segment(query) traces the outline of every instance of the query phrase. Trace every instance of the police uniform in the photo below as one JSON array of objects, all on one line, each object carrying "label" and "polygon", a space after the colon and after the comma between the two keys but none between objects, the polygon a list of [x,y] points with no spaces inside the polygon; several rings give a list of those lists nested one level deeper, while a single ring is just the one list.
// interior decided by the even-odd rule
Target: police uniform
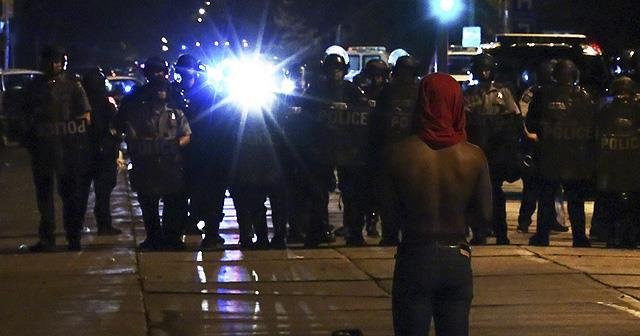
[{"label": "police uniform", "polygon": [[[170,101],[157,105],[153,102],[153,89],[149,83],[136,91],[124,101],[121,109],[124,129],[133,167],[129,175],[133,189],[137,191],[147,235],[146,245],[141,247],[151,249],[180,248],[181,226],[187,218],[182,204],[184,197],[184,177],[182,157],[179,147],[179,138],[192,134],[190,126],[183,112]],[[161,198],[164,203],[161,228],[158,209]]]},{"label": "police uniform", "polygon": [[506,181],[512,182],[519,177],[518,160],[519,148],[519,138],[522,133],[522,123],[520,113],[515,101],[509,89],[491,82],[468,87],[464,92],[464,102],[467,118],[467,127],[468,141],[482,148],[487,156],[493,188],[492,192],[494,208],[493,217],[495,234],[499,244],[508,243],[506,216],[506,199],[501,185]]},{"label": "police uniform", "polygon": [[24,142],[31,156],[32,168],[38,207],[41,217],[39,231],[40,242],[51,247],[55,242],[55,223],[53,193],[54,176],[57,180],[58,192],[63,202],[63,221],[70,249],[79,249],[84,213],[82,213],[82,180],[87,173],[89,157],[88,151],[87,122],[84,116],[91,108],[83,87],[77,80],[69,78],[67,74],[63,73],[53,77],[43,77],[32,82],[27,89],[25,102],[26,130]]},{"label": "police uniform", "polygon": [[233,136],[226,128],[222,120],[224,118],[223,109],[218,108],[214,109],[216,98],[212,88],[207,85],[201,79],[196,77],[196,81],[193,87],[188,90],[182,89],[179,83],[173,83],[171,89],[171,96],[185,114],[193,133],[189,144],[184,148],[186,176],[186,190],[190,199],[189,210],[191,214],[190,225],[194,226],[198,221],[203,220],[205,224],[204,228],[205,238],[202,245],[209,245],[206,240],[212,240],[213,244],[222,244],[225,240],[219,236],[219,227],[224,217],[223,209],[226,196],[226,191],[229,185],[229,166],[230,158],[228,154],[230,145],[230,140]]},{"label": "police uniform", "polygon": [[83,182],[82,213],[86,212],[88,198],[92,182],[95,194],[94,213],[99,235],[120,233],[118,229],[112,227],[110,200],[111,193],[117,182],[117,166],[118,146],[121,139],[113,132],[112,122],[117,112],[115,104],[109,101],[107,97],[103,95],[96,96],[89,93],[92,109],[91,115],[92,125],[88,128],[90,155],[90,164],[89,171]]},{"label": "police uniform", "polygon": [[310,88],[308,95],[316,99],[313,107],[319,122],[315,132],[317,162],[321,162],[326,176],[325,184],[330,185],[334,166],[337,167],[339,187],[344,205],[343,222],[348,229],[347,244],[360,245],[364,243],[362,232],[369,202],[369,177],[367,166],[369,120],[370,108],[366,97],[362,91],[350,82],[344,80],[337,83],[326,81],[320,82],[318,86]]},{"label": "police uniform", "polygon": [[596,186],[599,193],[598,200],[601,204],[601,211],[602,229],[606,231],[607,247],[637,248],[640,236],[640,177],[638,173],[640,167],[640,102],[637,98],[629,97],[614,97],[613,101],[604,106],[596,116]]},{"label": "police uniform", "polygon": [[401,223],[399,215],[389,211],[384,205],[385,195],[388,191],[382,189],[378,174],[381,154],[385,147],[402,140],[413,134],[413,123],[415,107],[419,90],[419,81],[401,81],[393,80],[383,88],[376,102],[376,106],[372,113],[370,131],[371,157],[370,164],[374,175],[373,184],[376,197],[380,206],[380,214],[382,221],[382,236],[381,245],[397,245],[399,238],[399,230]]},{"label": "police uniform", "polygon": [[[286,228],[288,216],[285,181],[280,153],[283,145],[283,137],[280,132],[273,114],[269,111],[251,112],[244,114],[237,153],[237,158],[234,162],[233,177],[230,191],[233,198],[237,213],[240,232],[240,245],[245,248],[266,248],[270,246],[277,248],[284,248],[286,239]],[[268,198],[270,203],[273,227],[273,239],[269,242],[265,202]],[[256,244],[252,243],[253,232],[257,238]]]},{"label": "police uniform", "polygon": [[536,92],[526,119],[526,128],[539,136],[539,159],[537,163],[543,183],[540,200],[540,209],[537,224],[537,233],[531,238],[530,243],[538,245],[548,245],[550,226],[553,221],[554,198],[558,183],[562,186],[567,196],[569,216],[571,223],[574,246],[590,246],[585,234],[585,221],[584,204],[589,188],[589,182],[593,174],[593,102],[591,96],[583,89],[576,85],[566,85],[552,84]]}]

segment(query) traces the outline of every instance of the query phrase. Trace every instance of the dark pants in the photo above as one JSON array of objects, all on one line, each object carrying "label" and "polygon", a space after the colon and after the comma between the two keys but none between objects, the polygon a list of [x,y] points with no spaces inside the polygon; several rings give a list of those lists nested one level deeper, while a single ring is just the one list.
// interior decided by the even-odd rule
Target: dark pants
[{"label": "dark pants", "polygon": [[600,224],[606,232],[606,237],[607,247],[636,248],[638,244],[638,240],[640,231],[640,198],[638,193],[615,193],[602,193],[598,198],[601,205],[601,214],[602,220]]},{"label": "dark pants", "polygon": [[203,230],[206,235],[218,236],[220,224],[224,218],[224,204],[226,197],[226,191],[229,186],[231,157],[229,153],[222,151],[211,151],[215,143],[195,138],[184,151],[186,176],[186,189],[188,193],[185,197],[189,199],[188,206],[186,199],[182,205],[187,206],[190,213],[190,223],[194,225],[203,220],[205,225]]},{"label": "dark pants", "polygon": [[338,167],[338,172],[339,188],[341,193],[344,206],[343,217],[343,221],[348,230],[347,241],[353,241],[355,242],[363,240],[362,231],[365,224],[365,219],[370,209],[370,194],[369,190],[370,180],[367,168],[361,167]]},{"label": "dark pants", "polygon": [[[538,220],[541,220],[540,214],[546,211],[552,214],[552,222],[547,224],[552,225],[556,223],[556,219],[555,205],[550,209],[542,209],[543,204],[538,202],[541,196],[544,181],[539,175],[537,176],[523,177],[523,186],[521,203],[519,211],[518,222],[520,226],[528,227],[531,223],[531,218],[536,209],[537,203],[540,207]],[[555,187],[557,192],[558,186]]]},{"label": "dark pants", "polygon": [[298,213],[299,218],[301,225],[306,228],[305,244],[314,245],[321,243],[329,230],[328,215],[329,193],[335,189],[335,180],[332,166],[307,161],[305,166],[301,170],[299,176],[299,186],[298,192],[294,197],[294,208],[291,210]]},{"label": "dark pants", "polygon": [[91,186],[93,182],[95,196],[94,213],[98,230],[110,228],[112,224],[110,201],[111,194],[117,182],[117,168],[114,157],[109,156],[104,158],[98,155],[94,155],[89,172],[82,181],[81,206],[81,213],[84,215],[87,209],[87,204]]},{"label": "dark pants", "polygon": [[449,336],[468,335],[470,306],[473,296],[473,283],[470,256],[464,255],[459,246],[452,247],[439,245],[414,247],[409,247],[400,245],[397,252],[393,284],[392,305],[394,329],[397,336],[415,335],[423,336],[429,333],[431,318],[435,321],[436,334]]},{"label": "dark pants", "polygon": [[273,239],[285,239],[286,235],[286,227],[288,215],[287,206],[287,201],[283,191],[279,186],[234,186],[231,191],[237,213],[239,229],[240,229],[240,245],[250,245],[252,238],[251,233],[254,232],[257,237],[257,243],[264,245],[269,242],[268,235],[268,229],[266,216],[267,212],[265,205],[266,198],[269,197],[271,207],[274,232]]},{"label": "dark pants", "polygon": [[36,199],[39,212],[41,216],[39,230],[39,236],[42,241],[49,242],[54,242],[55,238],[55,221],[54,198],[53,185],[54,187],[54,179],[57,180],[58,193],[61,198],[63,206],[63,221],[67,240],[70,242],[76,242],[80,240],[84,215],[81,198],[82,182],[84,174],[84,169],[79,169],[75,171],[72,169],[61,169],[64,173],[56,172],[51,161],[36,156],[32,156],[32,167],[33,179],[36,191]]},{"label": "dark pants", "polygon": [[[147,236],[147,239],[157,243],[166,242],[174,242],[180,239],[182,232],[182,225],[186,217],[182,203],[184,199],[184,195],[180,193],[162,196],[148,195],[138,192],[138,198],[141,208]],[[159,202],[162,198],[163,203],[162,220],[162,227],[160,223]]]},{"label": "dark pants", "polygon": [[506,197],[502,187],[504,180],[498,179],[491,180],[492,186],[493,214],[493,226],[495,234],[498,239],[506,239],[507,237],[506,205]]},{"label": "dark pants", "polygon": [[550,232],[551,224],[555,222],[555,197],[558,185],[562,186],[567,199],[569,216],[572,232],[574,242],[578,240],[586,240],[585,227],[586,218],[584,208],[584,204],[587,197],[588,189],[587,183],[583,181],[569,181],[561,182],[545,180],[543,181],[540,199],[540,206],[539,217],[537,223],[537,235],[544,237],[548,237]]}]

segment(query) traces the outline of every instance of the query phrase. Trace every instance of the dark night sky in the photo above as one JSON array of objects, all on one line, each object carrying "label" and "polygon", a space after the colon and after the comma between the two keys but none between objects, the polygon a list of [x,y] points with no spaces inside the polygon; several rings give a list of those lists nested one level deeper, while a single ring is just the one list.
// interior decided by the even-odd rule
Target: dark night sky
[{"label": "dark night sky", "polygon": [[[423,1],[411,0],[270,0],[213,0],[209,16],[203,24],[195,24],[195,12],[205,2],[198,0],[16,0],[17,11],[14,26],[16,49],[16,66],[33,66],[39,49],[46,43],[55,42],[69,47],[73,61],[80,64],[103,63],[116,63],[124,59],[141,59],[160,52],[160,36],[166,36],[172,41],[193,41],[201,39],[232,39],[234,32],[240,38],[255,40],[262,14],[267,11],[265,43],[277,51],[277,46],[290,46],[283,32],[294,33],[290,36],[311,36],[318,41],[316,51],[336,41],[336,27],[341,23],[343,45],[368,44],[384,45],[390,48],[402,47],[419,54],[425,52],[433,42],[433,21],[427,19]],[[640,38],[638,21],[640,17],[640,1],[618,0],[533,0],[540,8],[538,26],[547,30],[557,30],[587,33],[610,49],[638,46]],[[493,13],[485,4],[492,0],[476,0],[478,11]],[[459,27],[451,27],[452,40],[460,39]],[[495,22],[495,18],[479,14],[478,19]],[[466,24],[468,20],[466,13],[460,21]],[[303,29],[289,29],[299,23]],[[310,41],[303,40],[299,45],[308,45]],[[282,14],[281,8],[289,10]],[[280,27],[276,24],[280,18]]]}]

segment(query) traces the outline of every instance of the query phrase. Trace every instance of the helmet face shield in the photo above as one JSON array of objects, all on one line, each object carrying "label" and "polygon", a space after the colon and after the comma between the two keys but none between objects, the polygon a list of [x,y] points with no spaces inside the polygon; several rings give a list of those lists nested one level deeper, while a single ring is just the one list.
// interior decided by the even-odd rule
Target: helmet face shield
[{"label": "helmet face shield", "polygon": [[41,67],[44,72],[50,75],[57,75],[61,73],[67,69],[68,61],[68,56],[66,52],[63,47],[57,46],[47,46],[42,50],[41,57],[42,62]]}]

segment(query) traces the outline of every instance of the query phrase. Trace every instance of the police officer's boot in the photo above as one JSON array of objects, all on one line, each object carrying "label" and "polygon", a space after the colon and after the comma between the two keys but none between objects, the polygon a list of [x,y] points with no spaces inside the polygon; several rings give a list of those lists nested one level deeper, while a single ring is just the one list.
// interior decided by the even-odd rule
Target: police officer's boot
[{"label": "police officer's boot", "polygon": [[122,230],[119,229],[114,227],[110,224],[98,224],[98,228],[97,235],[100,236],[113,236],[118,235],[122,233]]},{"label": "police officer's boot", "polygon": [[372,237],[379,237],[380,235],[377,229],[377,225],[379,217],[378,214],[372,211],[373,212],[368,213],[366,217],[366,230],[367,236]]}]

